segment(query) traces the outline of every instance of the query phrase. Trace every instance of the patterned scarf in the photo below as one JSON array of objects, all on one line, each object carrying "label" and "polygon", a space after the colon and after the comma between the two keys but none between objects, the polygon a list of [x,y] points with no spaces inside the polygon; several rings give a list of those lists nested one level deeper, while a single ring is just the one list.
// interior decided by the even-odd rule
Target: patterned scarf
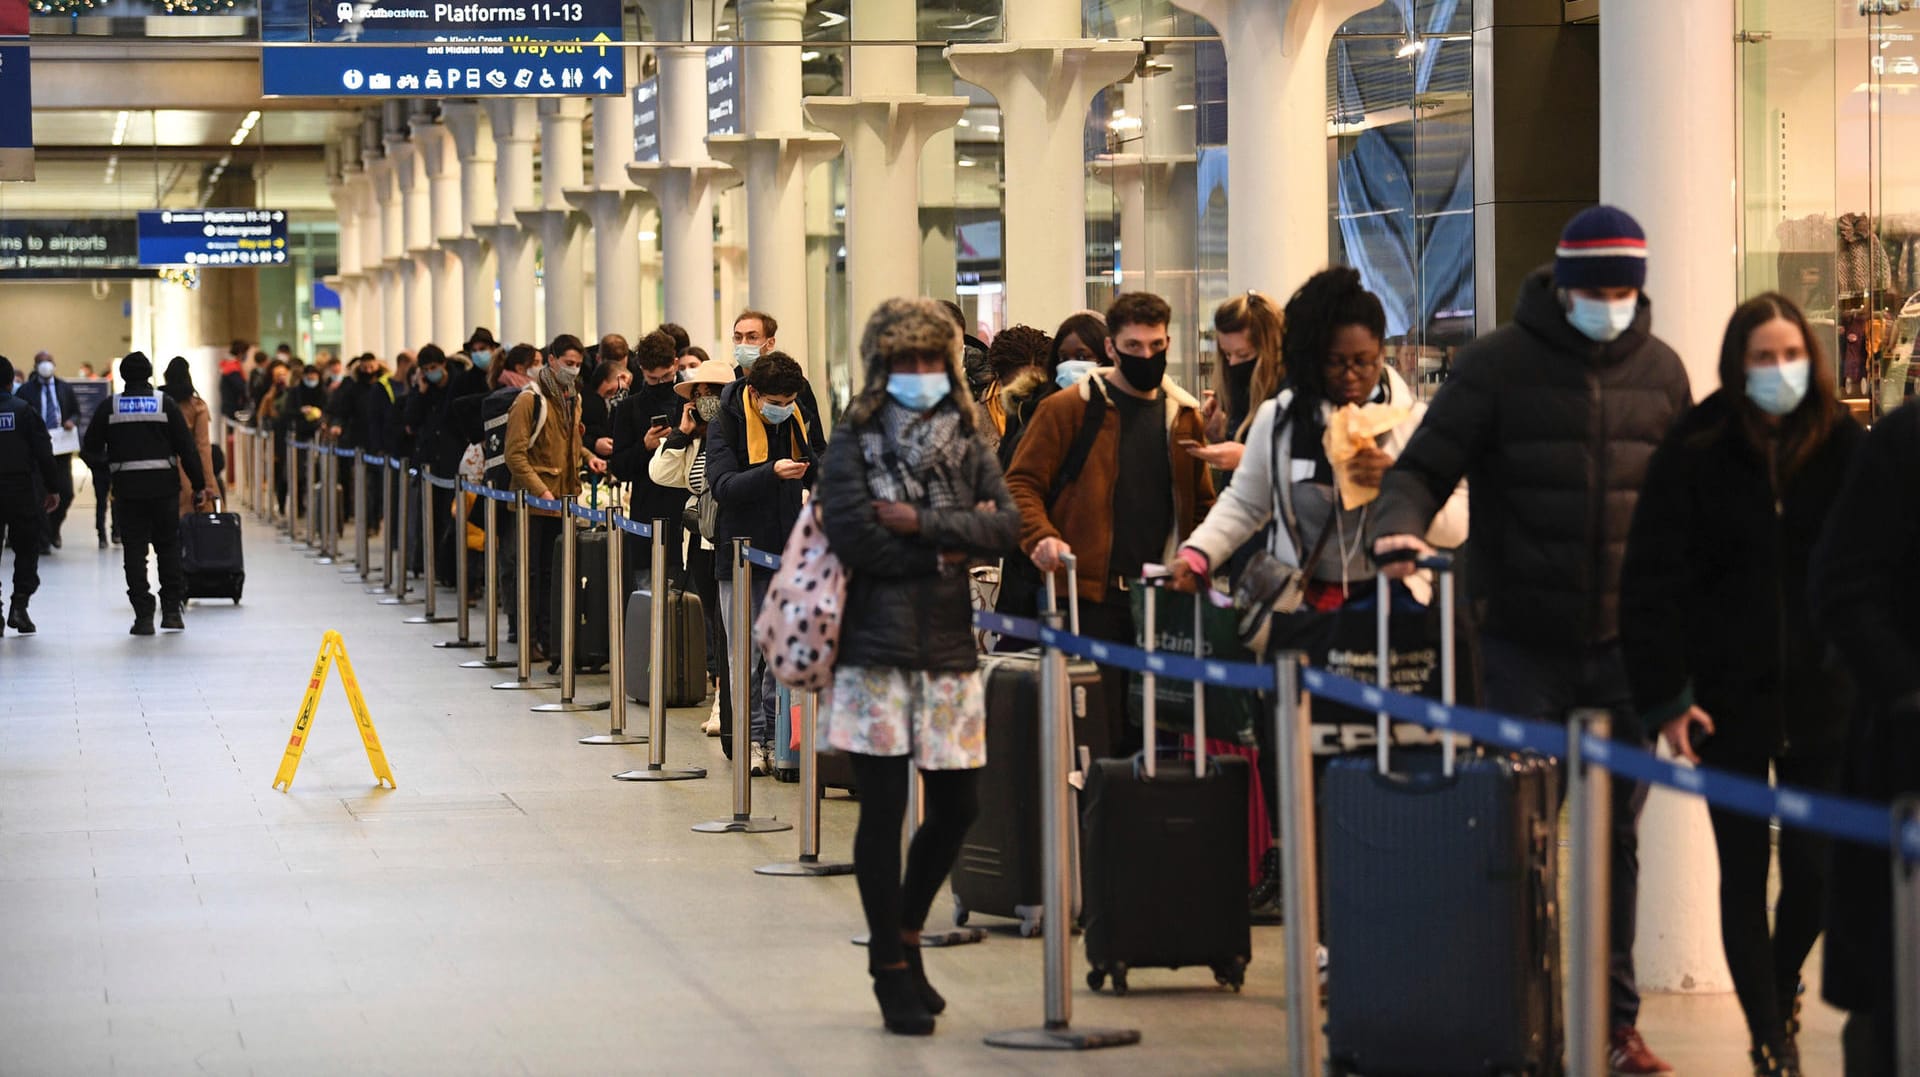
[{"label": "patterned scarf", "polygon": [[868,468],[868,487],[876,499],[903,502],[934,509],[971,507],[974,497],[963,468],[972,437],[961,428],[958,408],[947,401],[923,413],[904,408],[889,397],[875,417],[860,432],[861,451]]}]

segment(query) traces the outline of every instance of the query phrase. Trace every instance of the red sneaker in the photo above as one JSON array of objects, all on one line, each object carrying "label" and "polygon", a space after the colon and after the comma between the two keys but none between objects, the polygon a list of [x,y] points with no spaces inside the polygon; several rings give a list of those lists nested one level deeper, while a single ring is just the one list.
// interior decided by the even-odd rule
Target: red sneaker
[{"label": "red sneaker", "polygon": [[1673,1069],[1648,1048],[1634,1026],[1624,1024],[1614,1027],[1610,1037],[1609,1065],[1612,1077],[1672,1077]]}]

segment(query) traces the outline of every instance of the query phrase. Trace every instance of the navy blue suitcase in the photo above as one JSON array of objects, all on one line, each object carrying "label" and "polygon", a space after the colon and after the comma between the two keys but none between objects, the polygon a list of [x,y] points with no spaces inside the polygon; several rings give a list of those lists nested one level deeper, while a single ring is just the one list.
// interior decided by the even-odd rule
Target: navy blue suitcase
[{"label": "navy blue suitcase", "polygon": [[222,512],[204,513],[195,512],[181,517],[179,527],[182,565],[189,599],[212,598],[230,599],[236,606],[241,600],[245,577],[241,519],[238,514]]}]

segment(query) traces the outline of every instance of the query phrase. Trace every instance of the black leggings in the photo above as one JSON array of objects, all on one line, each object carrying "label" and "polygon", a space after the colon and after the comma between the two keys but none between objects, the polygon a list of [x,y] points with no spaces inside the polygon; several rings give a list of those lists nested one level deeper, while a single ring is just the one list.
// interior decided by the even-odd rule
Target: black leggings
[{"label": "black leggings", "polygon": [[[1719,902],[1724,952],[1753,1042],[1779,1049],[1783,1043],[1785,1024],[1802,966],[1822,928],[1825,906],[1827,844],[1825,839],[1799,828],[1783,827],[1778,840],[1780,891],[1771,932],[1768,925],[1767,885],[1773,846],[1768,820],[1710,808],[1721,871]],[[1779,784],[1824,792],[1839,787],[1840,760],[1832,753],[1808,753],[1773,759],[1711,759],[1712,765],[1764,781],[1771,761]]]},{"label": "black leggings", "polygon": [[905,959],[900,933],[923,928],[934,898],[956,862],[965,834],[978,813],[977,769],[920,771],[924,779],[924,821],[916,832],[907,853],[904,880],[901,862],[901,836],[911,777],[910,756],[885,757],[849,754],[859,791],[860,815],[854,843],[856,877],[870,934],[869,957],[871,968],[895,967]]}]

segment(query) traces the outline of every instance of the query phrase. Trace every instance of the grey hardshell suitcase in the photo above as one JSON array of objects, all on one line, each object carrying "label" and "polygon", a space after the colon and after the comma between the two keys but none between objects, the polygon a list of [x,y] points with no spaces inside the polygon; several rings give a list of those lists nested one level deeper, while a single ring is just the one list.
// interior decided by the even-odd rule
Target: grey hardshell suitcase
[{"label": "grey hardshell suitcase", "polygon": [[[666,592],[665,635],[663,646],[665,705],[670,707],[693,706],[706,699],[706,643],[704,615],[698,595],[669,587]],[[641,703],[649,702],[649,660],[651,633],[650,611],[653,593],[644,589],[635,591],[628,600],[624,632],[626,688],[631,699]]]},{"label": "grey hardshell suitcase", "polygon": [[[1333,1073],[1387,1077],[1478,1074],[1552,1075],[1562,1071],[1557,893],[1556,772],[1550,760],[1461,753],[1456,760],[1433,749],[1402,750],[1391,760],[1384,733],[1373,752],[1336,757],[1327,766],[1320,789],[1325,941],[1328,953],[1327,1031]],[[1452,619],[1452,586],[1443,586],[1443,617]],[[1379,649],[1386,652],[1386,620],[1382,617]],[[1452,666],[1451,646],[1443,646],[1442,663]],[[1451,566],[1438,560],[1431,565],[1445,574]]]}]

